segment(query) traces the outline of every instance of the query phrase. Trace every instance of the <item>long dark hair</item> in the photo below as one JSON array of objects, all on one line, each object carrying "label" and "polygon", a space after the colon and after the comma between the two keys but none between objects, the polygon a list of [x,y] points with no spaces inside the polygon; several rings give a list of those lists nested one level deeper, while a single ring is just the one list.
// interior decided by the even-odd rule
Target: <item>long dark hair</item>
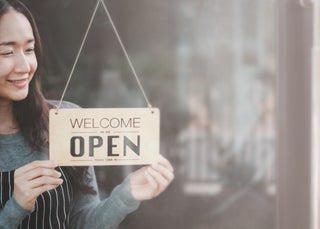
[{"label": "long dark hair", "polygon": [[[49,143],[49,109],[53,107],[46,100],[41,90],[40,83],[40,77],[43,60],[43,54],[41,41],[38,29],[33,16],[26,6],[18,0],[0,0],[0,17],[9,11],[14,10],[24,15],[28,20],[32,28],[35,41],[35,53],[38,63],[38,67],[29,86],[29,91],[27,97],[20,101],[13,101],[13,115],[17,123],[22,134],[28,143],[36,150],[43,150],[47,148]],[[95,193],[95,191],[86,184],[88,167],[66,167],[66,171],[70,178],[71,183],[78,189],[82,190],[88,193]],[[80,176],[83,179],[79,179]]]}]

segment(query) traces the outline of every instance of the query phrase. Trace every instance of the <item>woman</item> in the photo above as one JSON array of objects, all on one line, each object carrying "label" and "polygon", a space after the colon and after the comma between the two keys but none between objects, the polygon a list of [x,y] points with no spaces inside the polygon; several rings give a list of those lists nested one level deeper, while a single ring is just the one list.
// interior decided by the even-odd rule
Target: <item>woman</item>
[{"label": "woman", "polygon": [[[132,173],[119,185],[112,192],[108,199],[100,201],[98,197],[98,192],[93,167],[61,167],[55,162],[48,160],[48,111],[52,106],[44,98],[39,86],[39,69],[37,65],[41,66],[41,45],[38,31],[31,14],[23,4],[16,0],[0,0],[0,182],[0,228],[78,228],[115,228],[127,214],[135,210],[139,205],[140,201],[151,199],[164,191],[174,178],[172,165],[164,158],[160,156],[157,163],[142,168]],[[75,107],[69,103],[63,103],[64,108]]]}]

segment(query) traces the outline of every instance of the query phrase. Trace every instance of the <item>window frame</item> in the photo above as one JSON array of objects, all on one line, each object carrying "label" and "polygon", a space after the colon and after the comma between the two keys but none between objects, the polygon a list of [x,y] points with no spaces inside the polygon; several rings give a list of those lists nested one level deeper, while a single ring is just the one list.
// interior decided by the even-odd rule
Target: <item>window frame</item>
[{"label": "window frame", "polygon": [[312,10],[304,8],[299,4],[299,0],[283,0],[279,1],[275,1],[276,17],[276,40],[277,62],[277,127],[278,145],[277,149],[278,181],[278,220],[277,224],[279,229],[292,229],[311,228],[311,200],[310,196],[311,190],[311,106],[311,58],[312,36]]}]

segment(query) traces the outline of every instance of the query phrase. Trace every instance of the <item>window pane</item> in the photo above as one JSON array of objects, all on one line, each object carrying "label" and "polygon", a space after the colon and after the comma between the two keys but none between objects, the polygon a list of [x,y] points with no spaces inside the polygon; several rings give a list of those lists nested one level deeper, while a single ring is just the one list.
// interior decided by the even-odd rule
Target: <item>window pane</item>
[{"label": "window pane", "polygon": [[[148,202],[144,202],[138,211],[132,214],[121,224],[121,228],[188,228],[207,229],[212,228],[235,229],[276,229],[276,202],[277,194],[275,160],[275,54],[274,1],[256,0],[181,0],[172,1],[118,0],[106,2],[112,16],[152,105],[161,108],[161,152],[171,160],[175,167],[176,179],[167,191],[156,199]],[[85,107],[137,107],[145,106],[145,102],[102,7],[98,11],[66,96],[66,99]],[[95,1],[70,0],[68,1],[45,1],[32,3],[33,8],[41,13],[39,23],[45,42],[47,75],[44,79],[44,87],[49,97],[60,98],[61,93],[94,8]],[[114,185],[120,182],[126,174],[136,167],[100,167],[96,168],[102,196],[108,195]]]}]

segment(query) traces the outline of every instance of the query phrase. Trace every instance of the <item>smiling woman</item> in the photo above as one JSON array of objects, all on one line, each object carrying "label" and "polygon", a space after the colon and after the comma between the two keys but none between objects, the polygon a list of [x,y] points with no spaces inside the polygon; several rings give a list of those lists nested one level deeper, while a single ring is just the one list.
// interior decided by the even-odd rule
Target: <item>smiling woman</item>
[{"label": "smiling woman", "polygon": [[7,101],[7,102],[11,103],[11,101],[17,101],[27,98],[29,85],[37,68],[37,61],[34,49],[34,37],[32,28],[28,20],[24,15],[13,10],[10,10],[9,12],[2,16],[0,23],[0,63],[1,67],[0,74],[0,78],[1,82],[0,87],[0,96],[1,102]]},{"label": "smiling woman", "polygon": [[[131,174],[119,185],[114,189],[109,198],[100,201],[95,175],[93,167],[61,167],[54,161],[48,160],[48,110],[53,107],[44,97],[40,89],[38,63],[41,67],[41,43],[39,38],[38,31],[31,14],[25,6],[18,0],[0,0],[0,228],[14,229],[19,228],[41,228],[45,229],[74,228],[115,228],[124,218],[127,214],[137,209],[141,201],[154,198],[165,190],[174,178],[173,169],[169,161],[163,157],[159,157],[153,165],[143,167]],[[74,104],[63,103],[61,108],[80,108]]]}]

